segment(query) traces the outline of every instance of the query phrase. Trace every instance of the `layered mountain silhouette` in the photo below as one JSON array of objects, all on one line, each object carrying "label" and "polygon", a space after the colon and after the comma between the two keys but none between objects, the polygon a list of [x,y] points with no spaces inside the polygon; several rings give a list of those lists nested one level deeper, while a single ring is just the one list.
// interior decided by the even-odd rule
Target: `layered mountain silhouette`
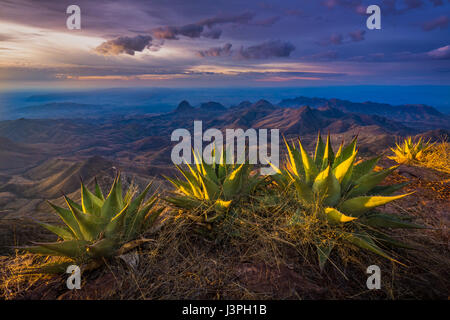
[{"label": "layered mountain silhouette", "polygon": [[[370,102],[356,103],[343,100],[299,97],[284,100],[275,105],[265,99],[254,102],[244,101],[228,108],[218,102],[210,101],[193,106],[185,99],[171,112],[155,114],[129,114],[125,116],[108,117],[108,109],[101,109],[105,117],[89,118],[79,118],[45,119],[23,119],[0,121],[0,211],[13,212],[42,212],[48,209],[42,199],[58,198],[62,192],[72,193],[78,189],[80,177],[90,184],[94,176],[107,176],[109,180],[119,168],[130,177],[135,176],[143,180],[169,173],[174,168],[170,158],[172,146],[177,142],[171,141],[171,134],[176,129],[183,128],[192,133],[194,120],[203,120],[203,131],[209,128],[227,129],[232,128],[278,129],[287,138],[301,137],[306,147],[310,148],[318,131],[332,133],[335,144],[343,140],[350,140],[354,135],[359,134],[361,154],[383,151],[400,136],[421,134],[428,138],[435,139],[449,134],[450,117],[427,105],[411,105],[395,106]],[[92,106],[88,107],[69,105],[81,109],[91,110]],[[49,109],[65,107],[61,105],[49,105]],[[36,115],[37,111],[33,108],[31,115]],[[50,113],[50,118],[56,114]]]},{"label": "layered mountain silhouette", "polygon": [[313,134],[320,130],[324,132],[341,133],[351,130],[355,131],[364,127],[375,127],[383,132],[400,135],[415,134],[425,131],[438,129],[449,130],[450,117],[428,106],[414,105],[394,106],[386,104],[368,103],[355,103],[342,100],[298,97],[294,99],[284,100],[275,105],[266,100],[260,100],[254,103],[245,101],[228,109],[218,102],[207,102],[195,107],[184,99],[173,112],[150,115],[140,115],[102,119],[24,119],[0,121],[0,136],[8,139],[12,142],[28,144],[43,144],[50,153],[92,156],[97,154],[117,157],[131,150],[136,153],[159,150],[170,145],[170,136],[173,130],[180,128],[193,129],[193,120],[202,120],[204,130],[211,127],[222,129],[229,128],[267,128],[279,129],[284,135],[304,135]]},{"label": "layered mountain silhouette", "polygon": [[285,99],[278,104],[283,107],[298,108],[307,105],[315,108],[326,107],[334,108],[347,113],[354,113],[370,115],[376,115],[403,122],[408,123],[414,127],[431,129],[434,126],[439,126],[446,129],[450,129],[450,117],[441,113],[431,106],[420,104],[412,104],[395,106],[388,104],[369,102],[358,103],[345,100],[336,99],[310,98],[301,96],[293,99]]},{"label": "layered mountain silhouette", "polygon": [[175,111],[177,113],[185,113],[192,112],[196,109],[195,108],[191,106],[189,102],[185,100],[181,101]]}]

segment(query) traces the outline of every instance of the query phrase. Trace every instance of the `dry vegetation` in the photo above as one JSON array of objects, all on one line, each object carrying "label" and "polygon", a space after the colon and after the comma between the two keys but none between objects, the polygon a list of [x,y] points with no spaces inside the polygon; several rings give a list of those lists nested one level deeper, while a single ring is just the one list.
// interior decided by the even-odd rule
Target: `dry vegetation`
[{"label": "dry vegetation", "polygon": [[[384,206],[382,210],[391,213],[404,214],[414,217],[415,222],[427,226],[427,230],[388,231],[390,235],[413,246],[413,250],[385,248],[389,254],[405,265],[400,265],[368,252],[346,245],[338,245],[331,255],[330,261],[321,272],[319,268],[313,240],[320,232],[322,239],[333,238],[334,228],[327,229],[312,216],[300,226],[291,225],[293,215],[307,209],[299,206],[292,193],[276,194],[270,187],[258,192],[247,201],[242,200],[232,214],[216,225],[209,237],[197,233],[193,222],[182,218],[178,210],[167,208],[161,217],[159,226],[142,236],[150,240],[134,251],[105,261],[106,267],[83,273],[81,290],[70,291],[65,287],[66,276],[23,275],[19,273],[29,266],[43,263],[47,258],[16,252],[15,256],[3,256],[0,261],[0,296],[4,299],[448,299],[450,286],[449,223],[450,178],[448,162],[449,147],[446,143],[434,145],[423,166],[434,169],[403,166],[387,179],[387,183],[411,182],[400,193],[416,191],[415,194]],[[366,286],[366,267],[373,264],[380,266],[382,273],[382,290],[368,290]],[[381,165],[388,168],[393,163],[386,159]]]},{"label": "dry vegetation", "polygon": [[424,158],[419,164],[419,165],[427,168],[431,168],[445,173],[450,173],[450,144],[446,140],[441,141],[441,142],[436,144],[431,147],[429,152],[425,154]]}]

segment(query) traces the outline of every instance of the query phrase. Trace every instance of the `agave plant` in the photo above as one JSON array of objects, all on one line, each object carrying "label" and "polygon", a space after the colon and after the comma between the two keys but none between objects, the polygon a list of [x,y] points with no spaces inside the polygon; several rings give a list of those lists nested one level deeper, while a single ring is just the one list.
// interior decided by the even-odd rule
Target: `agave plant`
[{"label": "agave plant", "polygon": [[426,153],[433,145],[429,140],[424,142],[421,136],[416,143],[413,141],[412,137],[407,137],[401,145],[396,142],[396,147],[390,149],[394,152],[394,156],[388,156],[388,158],[396,161],[396,162],[401,164],[406,163],[410,163],[416,161],[421,161]]},{"label": "agave plant", "polygon": [[96,180],[95,193],[90,192],[82,182],[81,185],[81,205],[75,202],[66,196],[64,196],[67,208],[60,207],[48,202],[64,223],[64,227],[40,223],[43,227],[56,234],[61,240],[53,243],[34,243],[37,245],[21,248],[29,252],[47,256],[58,256],[68,258],[69,262],[60,263],[48,265],[38,268],[37,272],[58,272],[64,270],[65,266],[74,262],[79,265],[100,262],[105,258],[114,256],[121,248],[137,238],[146,228],[153,224],[163,209],[154,209],[157,198],[153,194],[147,201],[145,198],[151,187],[151,182],[140,195],[135,197],[136,188],[132,185],[123,197],[120,173],[116,176],[109,193],[105,198]]},{"label": "agave plant", "polygon": [[[300,140],[298,142],[299,148],[286,142],[288,152],[286,166],[281,170],[272,165],[277,172],[273,177],[276,184],[283,188],[295,187],[296,193],[302,202],[314,208],[318,208],[317,213],[320,219],[327,222],[328,227],[333,227],[335,236],[364,249],[369,250],[390,260],[394,260],[384,252],[377,242],[402,245],[376,229],[383,228],[421,228],[421,226],[412,223],[403,218],[392,215],[375,212],[375,208],[408,195],[387,196],[402,188],[405,184],[378,186],[382,181],[399,166],[395,166],[381,171],[374,171],[375,166],[380,157],[374,158],[356,163],[357,149],[356,150],[357,136],[346,146],[342,143],[335,155],[330,142],[330,134],[324,144],[319,132],[317,140],[314,156],[310,157],[303,147]],[[321,269],[323,268],[336,241],[328,241],[325,245],[321,243],[316,244]],[[301,219],[293,219],[301,223]]]},{"label": "agave plant", "polygon": [[[211,164],[207,163],[204,158],[194,153],[194,158],[195,162],[193,166],[187,164],[187,169],[185,170],[178,166],[177,168],[184,178],[184,180],[174,179],[167,177],[165,178],[174,185],[177,195],[165,199],[177,207],[191,211],[196,211],[202,213],[199,215],[188,215],[195,221],[209,225],[227,213],[231,205],[240,197],[247,195],[253,191],[262,180],[258,175],[251,175],[252,165],[245,162],[241,164],[229,164],[225,163],[226,155],[225,151],[220,154],[219,161],[215,161]],[[215,150],[211,153],[214,157]]]}]

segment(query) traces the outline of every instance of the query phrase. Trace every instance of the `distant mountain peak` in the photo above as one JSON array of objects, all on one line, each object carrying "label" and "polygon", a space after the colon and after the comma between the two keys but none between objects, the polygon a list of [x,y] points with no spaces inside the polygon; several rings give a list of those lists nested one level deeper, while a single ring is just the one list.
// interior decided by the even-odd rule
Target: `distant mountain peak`
[{"label": "distant mountain peak", "polygon": [[188,101],[184,100],[182,101],[181,101],[175,111],[176,112],[187,112],[192,111],[194,110],[194,106],[193,108]]},{"label": "distant mountain peak", "polygon": [[253,104],[254,107],[265,106],[273,106],[270,102],[264,99],[260,99],[260,100]]},{"label": "distant mountain peak", "polygon": [[310,106],[306,105],[304,107],[303,105],[300,109],[301,112],[303,113],[312,112],[312,108]]},{"label": "distant mountain peak", "polygon": [[243,107],[248,107],[252,105],[252,102],[251,102],[247,100],[244,101],[240,102],[242,103],[239,103],[238,107],[242,108]]},{"label": "distant mountain peak", "polygon": [[320,98],[310,98],[301,96],[291,99],[284,99],[278,104],[282,107],[295,108],[300,108],[306,105],[310,106],[316,109],[327,108],[332,108],[333,114],[338,115],[337,111],[345,113],[351,113],[384,117],[389,119],[406,123],[410,126],[417,128],[424,129],[432,128],[438,126],[446,129],[450,128],[449,123],[450,116],[441,113],[433,107],[422,104],[414,104],[392,105],[385,103],[379,103],[367,101],[365,102],[352,102],[347,100],[343,100],[335,98],[330,99]]}]

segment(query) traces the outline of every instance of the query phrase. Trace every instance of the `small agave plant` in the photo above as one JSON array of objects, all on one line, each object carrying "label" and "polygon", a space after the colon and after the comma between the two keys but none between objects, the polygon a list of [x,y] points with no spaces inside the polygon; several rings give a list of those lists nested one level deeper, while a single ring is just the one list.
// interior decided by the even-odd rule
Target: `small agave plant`
[{"label": "small agave plant", "polygon": [[[394,261],[391,257],[387,255],[376,242],[407,247],[407,245],[399,243],[378,230],[384,228],[423,228],[397,216],[375,212],[375,208],[408,195],[387,196],[402,188],[405,184],[378,186],[382,181],[399,166],[395,166],[381,171],[374,171],[375,166],[380,157],[374,158],[356,163],[357,151],[356,147],[357,137],[347,146],[341,144],[338,151],[334,154],[330,141],[330,134],[324,144],[319,132],[317,140],[314,157],[310,157],[298,140],[299,149],[286,143],[288,153],[286,166],[281,170],[272,165],[277,172],[273,177],[276,184],[288,190],[290,186],[294,186],[297,194],[302,202],[314,208],[319,208],[318,215],[321,220],[326,221],[328,226],[334,229],[334,236]],[[336,241],[329,241],[325,243],[316,243],[320,268],[323,269]],[[293,219],[293,220],[301,223],[301,219]]]},{"label": "small agave plant", "polygon": [[421,136],[416,143],[413,141],[412,137],[407,137],[400,146],[397,142],[395,148],[390,148],[394,152],[394,156],[388,156],[388,158],[394,160],[400,164],[406,163],[410,163],[416,161],[421,161],[426,153],[434,144],[429,141],[424,142]]},{"label": "small agave plant", "polygon": [[[250,194],[262,180],[258,175],[251,175],[252,165],[247,163],[237,164],[225,164],[226,152],[221,152],[219,159],[211,164],[207,163],[204,158],[194,154],[195,164],[192,166],[188,164],[186,171],[178,166],[177,168],[184,178],[184,180],[165,178],[175,186],[176,195],[165,199],[170,203],[188,212],[191,211],[200,212],[200,215],[188,215],[189,218],[201,224],[205,224],[210,228],[212,223],[224,216],[232,205],[240,197]],[[214,159],[215,150],[211,153]]]},{"label": "small agave plant", "polygon": [[72,262],[66,262],[46,265],[34,270],[40,273],[49,273],[65,271],[66,266],[74,263],[78,265],[98,265],[105,258],[112,257],[122,248],[134,240],[148,227],[152,225],[160,214],[163,209],[154,209],[157,199],[155,195],[145,200],[151,186],[151,182],[140,195],[134,197],[137,189],[131,185],[123,198],[120,172],[115,179],[106,199],[96,181],[94,194],[81,182],[81,205],[64,196],[68,208],[59,207],[49,202],[50,205],[65,224],[65,226],[58,226],[40,223],[43,227],[56,234],[62,241],[51,243],[34,243],[37,245],[20,248],[28,252],[48,256],[58,256],[67,258]]}]

